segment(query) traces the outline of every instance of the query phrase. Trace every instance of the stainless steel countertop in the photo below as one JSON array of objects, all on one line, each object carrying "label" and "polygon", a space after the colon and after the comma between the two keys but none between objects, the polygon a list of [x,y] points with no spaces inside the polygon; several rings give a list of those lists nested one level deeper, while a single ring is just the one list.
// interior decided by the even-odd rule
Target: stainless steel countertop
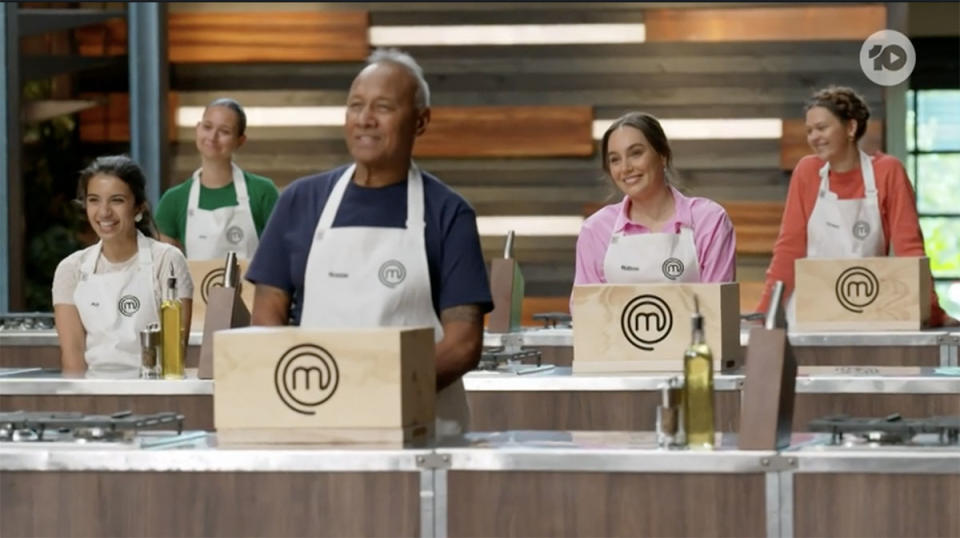
[{"label": "stainless steel countertop", "polygon": [[373,446],[332,445],[252,445],[218,446],[215,433],[187,432],[179,436],[154,432],[143,436],[141,445],[100,445],[0,443],[0,471],[80,471],[299,472],[418,471],[428,463],[452,470],[497,471],[509,470],[674,473],[762,473],[786,470],[799,472],[960,473],[960,446],[932,447],[860,446],[826,446],[828,435],[794,434],[795,446],[785,451],[738,451],[735,434],[718,435],[718,448],[713,451],[673,450],[658,449],[652,432],[509,431],[472,433],[445,441],[435,448],[380,448]]},{"label": "stainless steel countertop", "polygon": [[[960,334],[953,334],[945,329],[933,329],[922,331],[841,332],[789,333],[788,337],[792,345],[798,346],[938,346],[942,343],[957,345]],[[492,347],[504,345],[504,339],[519,334],[522,339],[522,345],[534,347],[555,346],[564,346],[569,347],[573,345],[573,328],[526,328],[518,333],[484,333],[484,346]],[[740,340],[742,346],[749,344],[749,333],[751,329],[760,325],[741,325]]]},{"label": "stainless steel countertop", "polygon": [[[51,329],[46,330],[0,330],[0,347],[9,346],[59,346],[56,330]],[[191,332],[188,341],[188,345],[193,346],[200,346],[202,343],[202,332]]]},{"label": "stainless steel countertop", "polygon": [[[103,379],[63,378],[58,371],[35,369],[8,369],[0,369],[0,395],[213,395],[213,380],[197,379],[196,369],[188,369],[186,380]],[[512,373],[480,371],[471,372],[464,377],[465,389],[472,392],[497,391],[656,391],[665,381],[681,373],[572,374],[570,367],[557,367],[549,370],[523,375]],[[930,368],[919,369],[920,375],[898,373],[884,374],[882,368],[859,369],[864,374],[854,375],[820,373],[797,376],[796,392],[800,394],[817,393],[864,393],[951,394],[960,395],[960,375],[935,375],[938,369]],[[741,390],[744,378],[743,374],[717,374],[715,378],[715,389],[719,391]]]},{"label": "stainless steel countertop", "polygon": [[[792,333],[788,336],[793,346],[937,346],[941,344],[960,345],[960,332],[937,329],[921,331],[845,332]],[[522,345],[537,347],[552,346],[569,347],[573,346],[573,328],[527,328],[516,333],[484,333],[484,347],[502,346],[504,337],[519,335],[522,339]],[[21,331],[5,330],[0,332],[0,346],[58,346],[58,341],[55,330],[39,330]],[[740,332],[741,345],[748,345],[751,326],[743,325]],[[189,339],[189,346],[199,346],[202,342],[202,332],[192,332]]]},{"label": "stainless steel countertop", "polygon": [[169,471],[202,472],[210,471],[229,472],[317,472],[386,471],[419,471],[417,459],[430,454],[430,449],[390,448],[372,446],[320,445],[306,447],[290,445],[252,445],[218,446],[215,433],[192,431],[177,436],[172,432],[151,432],[141,437],[142,444],[91,443],[87,444],[54,443],[0,443],[0,471]]}]

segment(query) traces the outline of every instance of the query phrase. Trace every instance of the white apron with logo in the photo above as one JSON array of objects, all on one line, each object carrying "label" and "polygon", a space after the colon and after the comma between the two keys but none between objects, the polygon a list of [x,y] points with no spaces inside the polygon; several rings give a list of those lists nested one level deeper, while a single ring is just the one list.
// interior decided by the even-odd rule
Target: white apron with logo
[{"label": "white apron with logo", "polygon": [[237,205],[210,210],[199,209],[200,186],[200,168],[194,172],[188,200],[185,237],[186,258],[193,260],[224,259],[228,251],[236,251],[239,258],[251,259],[259,243],[258,237],[252,214],[247,186],[242,170],[235,164],[231,162],[234,189],[236,193]]},{"label": "white apron with logo", "polygon": [[[353,176],[356,165],[350,166],[337,181],[319,219],[307,260],[302,314],[300,323],[301,327],[352,328],[395,326],[433,326],[435,333],[435,342],[443,338],[443,329],[433,307],[425,241],[423,180],[419,170],[412,162],[408,174],[406,228],[368,227],[331,227],[345,191]],[[458,380],[438,393],[436,402],[437,436],[455,435],[468,429],[469,412],[462,380]]]},{"label": "white apron with logo", "polygon": [[642,233],[626,235],[621,231],[614,232],[609,242],[604,260],[604,274],[607,282],[621,284],[675,282],[700,283],[699,262],[692,229],[682,226],[677,233]]},{"label": "white apron with logo", "polygon": [[[864,184],[865,198],[840,200],[829,188],[829,163],[825,163],[819,171],[820,181],[818,196],[807,224],[807,246],[806,257],[815,258],[857,258],[885,256],[885,238],[883,232],[874,172],[870,157],[860,150],[860,166]],[[786,308],[787,321],[790,325],[795,322],[795,302],[792,293]]]},{"label": "white apron with logo", "polygon": [[85,359],[90,373],[136,377],[139,373],[141,361],[140,355],[139,332],[152,322],[159,322],[154,289],[154,271],[151,250],[151,240],[137,231],[138,254],[135,266],[123,271],[99,274],[94,273],[97,261],[101,254],[102,242],[98,242],[81,263],[79,281],[74,292],[73,298],[86,333]]}]

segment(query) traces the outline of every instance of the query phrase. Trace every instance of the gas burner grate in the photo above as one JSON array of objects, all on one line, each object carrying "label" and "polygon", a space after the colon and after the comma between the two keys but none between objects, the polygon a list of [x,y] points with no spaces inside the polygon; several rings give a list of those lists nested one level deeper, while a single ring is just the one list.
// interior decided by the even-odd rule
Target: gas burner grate
[{"label": "gas burner grate", "polygon": [[140,415],[125,410],[111,415],[95,415],[76,412],[35,412],[17,411],[15,412],[0,412],[0,441],[12,441],[16,442],[29,441],[62,440],[66,438],[77,440],[98,440],[112,441],[132,439],[138,430],[169,424],[176,424],[177,434],[182,433],[184,416],[173,412],[165,412]]},{"label": "gas burner grate", "polygon": [[809,424],[809,431],[814,432],[831,433],[833,444],[841,444],[845,434],[859,435],[867,441],[885,444],[905,444],[919,434],[937,434],[940,444],[957,444],[960,439],[960,417],[955,416],[935,417],[915,419],[905,419],[898,414],[893,414],[885,417],[851,417],[847,415],[834,415],[813,420]]}]

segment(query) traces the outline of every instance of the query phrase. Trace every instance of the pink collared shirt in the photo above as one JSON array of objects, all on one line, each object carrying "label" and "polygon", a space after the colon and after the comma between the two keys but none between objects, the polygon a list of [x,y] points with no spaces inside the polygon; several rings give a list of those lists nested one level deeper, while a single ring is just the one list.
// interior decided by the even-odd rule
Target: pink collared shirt
[{"label": "pink collared shirt", "polygon": [[[722,206],[711,200],[699,197],[687,197],[671,186],[675,202],[675,214],[660,231],[664,233],[678,233],[681,226],[692,227],[698,258],[701,282],[733,282],[735,278],[735,251],[736,243],[733,225]],[[607,282],[604,272],[604,260],[612,233],[622,230],[627,235],[651,232],[647,227],[633,222],[629,218],[630,199],[626,195],[621,202],[605,206],[584,221],[577,239],[575,285]]]}]

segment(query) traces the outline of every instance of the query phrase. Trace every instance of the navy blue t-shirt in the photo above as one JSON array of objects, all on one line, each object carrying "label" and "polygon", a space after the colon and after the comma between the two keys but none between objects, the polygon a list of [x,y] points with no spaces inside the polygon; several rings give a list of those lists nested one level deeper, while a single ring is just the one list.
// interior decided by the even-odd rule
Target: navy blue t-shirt
[{"label": "navy blue t-shirt", "polygon": [[[433,304],[438,316],[445,308],[477,303],[485,314],[493,308],[488,278],[477,229],[475,212],[466,200],[431,174],[422,171],[425,205],[425,241]],[[298,179],[284,189],[260,238],[260,243],[248,269],[246,279],[256,284],[266,284],[287,291],[291,296],[291,316],[294,324],[300,324],[306,264],[315,228],[334,185],[348,167],[344,166],[324,173]],[[407,181],[379,188],[361,187],[350,181],[346,189],[332,226],[337,227],[363,226],[405,228],[407,210]]]}]

